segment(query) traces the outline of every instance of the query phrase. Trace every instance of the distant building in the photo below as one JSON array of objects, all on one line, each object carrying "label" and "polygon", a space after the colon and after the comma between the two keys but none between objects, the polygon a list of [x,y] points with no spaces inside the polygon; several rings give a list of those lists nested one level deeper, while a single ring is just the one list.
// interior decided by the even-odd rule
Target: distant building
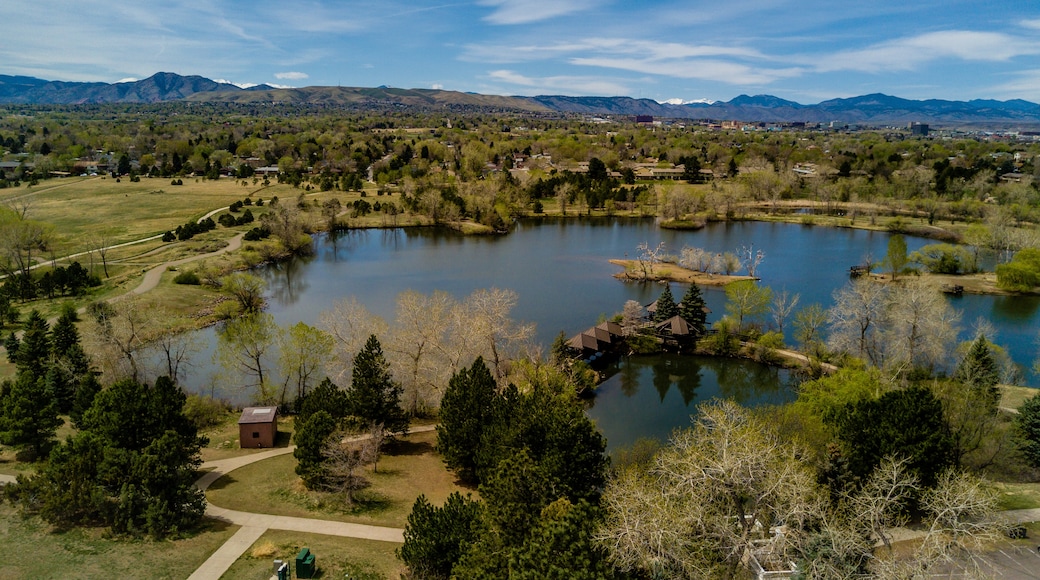
[{"label": "distant building", "polygon": [[928,136],[930,129],[928,124],[916,122],[912,122],[908,124],[908,129],[913,136]]},{"label": "distant building", "polygon": [[654,124],[654,117],[651,115],[637,115],[635,118],[635,122],[639,124]]}]

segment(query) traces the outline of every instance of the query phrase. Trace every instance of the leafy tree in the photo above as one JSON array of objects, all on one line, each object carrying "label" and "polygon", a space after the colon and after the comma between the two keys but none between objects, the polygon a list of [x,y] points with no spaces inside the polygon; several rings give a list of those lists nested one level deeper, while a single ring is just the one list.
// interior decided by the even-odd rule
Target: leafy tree
[{"label": "leafy tree", "polygon": [[440,422],[437,426],[437,446],[447,467],[457,472],[464,481],[476,482],[477,456],[484,430],[487,426],[495,399],[496,383],[482,357],[478,357],[469,369],[462,369],[452,377],[442,399],[440,413]]},{"label": "leafy tree", "polygon": [[464,497],[457,492],[453,492],[441,507],[434,507],[423,494],[418,497],[408,517],[404,533],[404,543],[398,550],[398,556],[409,568],[415,577],[427,579],[446,579],[450,577],[452,569],[463,554],[478,537],[478,524],[481,512],[481,504],[468,496]]},{"label": "leafy tree", "polygon": [[926,486],[934,485],[940,473],[954,464],[955,450],[949,427],[945,420],[941,403],[928,388],[912,386],[905,389],[887,392],[877,399],[869,399],[851,403],[838,412],[832,420],[851,474],[861,479],[866,477],[888,456],[905,457],[909,459],[908,468]]},{"label": "leafy tree", "polygon": [[654,317],[655,322],[660,322],[671,318],[679,314],[679,308],[676,304],[670,289],[670,284],[666,283],[662,292],[657,301],[657,305]]},{"label": "leafy tree", "polygon": [[45,457],[51,448],[57,429],[63,423],[58,414],[58,405],[52,393],[47,389],[45,379],[34,375],[30,372],[20,372],[12,383],[4,389],[2,422],[0,422],[0,439],[3,443],[28,452],[28,459],[33,460]]},{"label": "leafy tree", "polygon": [[706,305],[699,287],[696,283],[691,283],[684,295],[678,306],[678,314],[688,323],[695,334],[700,335],[704,334],[706,330],[707,318]]},{"label": "leafy tree", "polygon": [[323,483],[323,466],[325,458],[322,452],[326,443],[337,429],[336,422],[326,410],[319,410],[300,423],[296,428],[294,439],[297,446],[293,453],[298,462],[295,471],[300,475],[307,489],[316,489]]},{"label": "leafy tree", "polygon": [[738,329],[743,331],[745,319],[752,319],[768,312],[772,299],[772,290],[767,286],[760,287],[752,280],[741,280],[726,285],[725,292],[727,298],[726,311],[736,320]]},{"label": "leafy tree", "polygon": [[905,268],[908,261],[906,241],[902,235],[896,234],[891,236],[888,242],[886,258],[886,263],[889,267],[892,279],[895,279]]},{"label": "leafy tree", "polygon": [[1019,414],[1014,418],[1018,436],[1018,445],[1028,463],[1034,467],[1040,468],[1040,393],[1025,401],[1018,409]]},{"label": "leafy tree", "polygon": [[400,385],[394,381],[389,371],[389,366],[383,354],[381,346],[375,335],[371,335],[363,348],[354,358],[351,387],[347,394],[347,410],[361,426],[382,425],[385,432],[392,435],[404,433],[408,427],[409,420],[399,402],[403,391]]}]

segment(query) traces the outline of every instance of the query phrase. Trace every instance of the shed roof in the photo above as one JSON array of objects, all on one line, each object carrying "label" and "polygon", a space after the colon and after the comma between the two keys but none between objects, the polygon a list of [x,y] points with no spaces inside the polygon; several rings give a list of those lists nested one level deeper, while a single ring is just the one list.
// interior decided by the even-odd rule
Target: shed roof
[{"label": "shed roof", "polygon": [[270,407],[246,407],[243,412],[237,424],[271,423],[275,420],[277,413],[277,407],[272,406]]},{"label": "shed roof", "polygon": [[657,330],[669,333],[676,336],[686,336],[691,334],[690,327],[686,320],[679,316],[675,316],[661,322],[656,325]]}]

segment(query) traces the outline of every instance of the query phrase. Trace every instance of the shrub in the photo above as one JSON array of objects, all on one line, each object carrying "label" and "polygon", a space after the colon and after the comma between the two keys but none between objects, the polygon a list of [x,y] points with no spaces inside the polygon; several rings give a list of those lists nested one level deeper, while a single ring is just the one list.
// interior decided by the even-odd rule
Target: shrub
[{"label": "shrub", "polygon": [[654,337],[647,335],[638,334],[627,337],[626,342],[634,354],[653,354],[661,351],[661,342]]},{"label": "shrub", "polygon": [[212,428],[222,424],[231,410],[230,405],[226,402],[212,397],[193,394],[188,394],[184,404],[184,415],[189,420],[200,430]]},{"label": "shrub", "polygon": [[201,283],[199,276],[193,271],[182,271],[177,274],[174,279],[174,284],[191,285],[200,285]]}]

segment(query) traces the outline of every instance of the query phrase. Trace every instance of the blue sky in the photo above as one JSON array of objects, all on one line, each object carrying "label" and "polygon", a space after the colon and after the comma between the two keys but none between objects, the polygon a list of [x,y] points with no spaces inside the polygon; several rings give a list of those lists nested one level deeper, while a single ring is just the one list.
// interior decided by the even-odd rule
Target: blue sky
[{"label": "blue sky", "polygon": [[118,2],[89,0],[7,0],[0,5],[0,74],[34,76],[54,80],[113,82],[146,77],[159,71],[193,74],[240,84],[378,86],[444,89],[506,95],[622,95],[660,100],[728,100],[740,94],[770,94],[804,103],[878,92],[914,99],[1022,98],[1040,103],[1040,3],[1035,0],[983,1],[951,0],[868,0],[859,2],[810,0],[482,0],[458,1],[207,0]]}]

